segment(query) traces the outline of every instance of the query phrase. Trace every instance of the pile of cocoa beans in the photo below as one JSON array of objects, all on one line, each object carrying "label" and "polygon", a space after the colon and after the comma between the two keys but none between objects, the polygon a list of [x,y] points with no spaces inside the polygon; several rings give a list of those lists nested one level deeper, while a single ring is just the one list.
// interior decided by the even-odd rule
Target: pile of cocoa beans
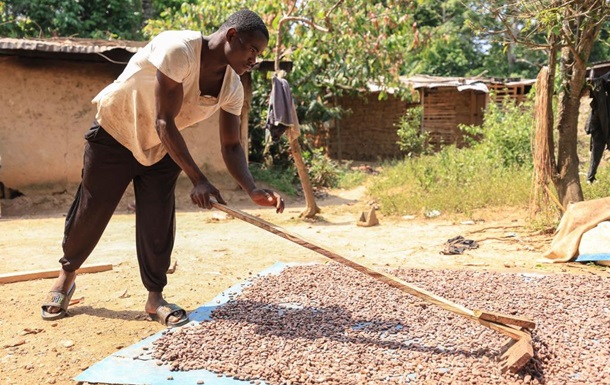
[{"label": "pile of cocoa beans", "polygon": [[543,384],[610,384],[610,282],[607,276],[558,274],[554,275],[503,273],[472,271],[400,269],[388,272],[408,282],[471,309],[478,309],[530,318],[538,324],[532,334],[536,356],[517,374],[501,374],[498,361],[500,348],[508,341],[506,337],[465,318],[442,309],[339,264],[326,264],[288,267],[278,275],[257,276],[244,291],[213,311],[212,320],[168,331],[155,342],[153,354],[158,363],[177,371],[204,369],[251,383],[282,384]]}]

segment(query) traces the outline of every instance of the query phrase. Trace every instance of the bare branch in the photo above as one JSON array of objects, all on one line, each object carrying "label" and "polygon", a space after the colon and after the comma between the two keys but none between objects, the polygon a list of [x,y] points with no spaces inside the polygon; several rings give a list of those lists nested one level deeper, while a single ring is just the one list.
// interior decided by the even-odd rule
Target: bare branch
[{"label": "bare branch", "polygon": [[342,4],[344,0],[338,0],[328,11],[325,15],[326,28],[322,26],[317,24],[308,18],[296,16],[290,16],[294,10],[296,5],[297,1],[295,0],[290,9],[288,14],[280,19],[278,26],[278,32],[276,44],[274,68],[275,71],[279,71],[280,53],[281,42],[282,28],[285,24],[292,21],[305,23],[314,29],[323,32],[329,32],[332,30],[329,18],[329,16],[338,6]]},{"label": "bare branch", "polygon": [[344,0],[338,0],[328,11],[325,15],[324,17],[328,28],[331,29],[331,27],[329,19],[330,14],[340,5],[342,4]]},{"label": "bare branch", "polygon": [[286,15],[286,16],[290,16],[294,11],[296,7],[297,1],[299,0],[294,0],[291,5]]}]

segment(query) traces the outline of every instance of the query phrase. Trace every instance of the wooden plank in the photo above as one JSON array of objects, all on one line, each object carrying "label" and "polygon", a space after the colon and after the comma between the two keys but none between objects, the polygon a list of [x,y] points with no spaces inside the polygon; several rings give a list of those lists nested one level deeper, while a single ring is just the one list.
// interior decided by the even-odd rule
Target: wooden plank
[{"label": "wooden plank", "polygon": [[[59,276],[59,269],[52,270],[43,270],[20,272],[15,272],[0,274],[0,284],[9,283],[32,280],[46,278],[55,278]],[[94,265],[86,266],[77,270],[77,274],[86,273],[94,273],[112,270],[112,264],[98,264]]]},{"label": "wooden plank", "polygon": [[496,313],[479,310],[475,310],[474,313],[478,318],[499,323],[517,326],[533,330],[536,325],[534,321],[521,317],[515,317],[515,316]]}]

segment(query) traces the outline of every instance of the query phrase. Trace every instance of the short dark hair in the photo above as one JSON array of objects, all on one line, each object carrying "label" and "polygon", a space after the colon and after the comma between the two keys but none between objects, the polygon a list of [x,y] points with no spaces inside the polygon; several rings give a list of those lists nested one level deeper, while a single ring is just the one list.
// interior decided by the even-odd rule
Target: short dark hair
[{"label": "short dark hair", "polygon": [[235,28],[237,32],[248,34],[258,31],[262,33],[268,41],[269,39],[269,33],[265,24],[258,14],[247,9],[243,9],[232,14],[228,18],[219,29],[223,31],[231,28]]}]

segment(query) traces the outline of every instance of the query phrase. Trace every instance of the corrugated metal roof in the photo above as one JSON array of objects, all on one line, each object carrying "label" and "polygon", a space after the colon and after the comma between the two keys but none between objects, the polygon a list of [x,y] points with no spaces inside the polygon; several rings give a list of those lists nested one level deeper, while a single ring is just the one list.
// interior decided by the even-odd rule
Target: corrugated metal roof
[{"label": "corrugated metal roof", "polygon": [[17,39],[5,37],[0,38],[0,49],[4,50],[52,52],[63,53],[91,54],[102,53],[118,49],[122,49],[131,53],[135,53],[148,42],[142,41],[110,40],[80,39],[72,38],[36,39]]},{"label": "corrugated metal roof", "polygon": [[61,53],[93,54],[106,52],[117,49],[122,49],[129,52],[135,53],[148,42],[125,41],[121,41],[69,38],[33,39],[0,38],[0,49],[4,50],[52,52]]},{"label": "corrugated metal roof", "polygon": [[[449,87],[456,88],[460,91],[469,90],[473,90],[488,93],[489,89],[488,85],[503,85],[505,86],[532,85],[536,83],[536,79],[524,79],[516,80],[508,79],[486,78],[475,77],[471,78],[459,77],[448,77],[424,75],[415,75],[410,77],[404,76],[400,77],[401,82],[406,86],[415,90],[423,88],[433,89],[436,88]],[[367,87],[369,92],[379,92],[383,90],[391,95],[397,91],[392,88],[387,88],[371,82],[369,82]]]},{"label": "corrugated metal roof", "polygon": [[498,84],[509,86],[524,85],[531,85],[536,83],[536,79],[527,79],[506,81],[497,79],[474,77],[476,78],[453,77],[445,77],[422,75],[415,75],[410,77],[403,77],[402,81],[414,89],[427,88],[454,87],[461,91],[468,89],[476,90],[484,92],[488,92],[488,88],[487,85]]}]

